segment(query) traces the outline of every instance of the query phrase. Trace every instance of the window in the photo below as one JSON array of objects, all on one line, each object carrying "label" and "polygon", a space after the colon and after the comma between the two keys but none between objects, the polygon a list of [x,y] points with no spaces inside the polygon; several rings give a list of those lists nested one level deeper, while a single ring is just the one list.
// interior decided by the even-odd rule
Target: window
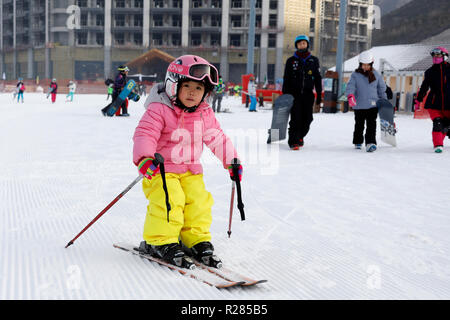
[{"label": "window", "polygon": [[172,34],[172,45],[177,46],[181,45],[181,35],[179,34]]},{"label": "window", "polygon": [[269,8],[272,10],[276,10],[278,6],[278,1],[271,0],[269,4]]},{"label": "window", "polygon": [[136,32],[135,34],[134,32],[133,40],[135,45],[142,45],[142,33]]},{"label": "window", "polygon": [[362,36],[367,36],[368,32],[367,34],[367,25],[361,24],[359,26],[359,35]]},{"label": "window", "polygon": [[123,0],[116,0],[116,8],[124,8],[125,6],[125,1]]},{"label": "window", "polygon": [[77,3],[78,6],[81,7],[87,7],[87,0],[78,0]]},{"label": "window", "polygon": [[221,15],[212,15],[211,18],[211,26],[216,27],[220,27],[221,25]]},{"label": "window", "polygon": [[236,47],[240,47],[241,43],[241,36],[239,35],[230,35],[230,45]]},{"label": "window", "polygon": [[182,8],[182,1],[180,0],[173,0],[173,8]]},{"label": "window", "polygon": [[221,8],[222,6],[222,1],[216,0],[212,0],[211,3],[211,7],[214,8]]},{"label": "window", "polygon": [[139,8],[143,8],[143,0],[135,0],[134,7]]},{"label": "window", "polygon": [[231,4],[231,8],[242,8],[242,0],[232,0]]},{"label": "window", "polygon": [[213,46],[219,46],[220,44],[220,34],[211,34],[210,39],[210,45]]},{"label": "window", "polygon": [[100,45],[104,45],[104,33],[98,32],[96,34],[96,44]]},{"label": "window", "polygon": [[157,15],[153,16],[153,26],[157,27],[162,26],[163,26],[163,16],[161,15]]},{"label": "window", "polygon": [[172,26],[175,27],[181,27],[181,16],[177,15],[172,15]]},{"label": "window", "polygon": [[277,27],[277,14],[269,14],[269,26],[272,27]]},{"label": "window", "polygon": [[96,26],[103,26],[104,24],[104,15],[96,15]]},{"label": "window", "polygon": [[115,26],[125,26],[125,16],[123,15],[116,15],[115,20]]},{"label": "window", "polygon": [[115,36],[115,44],[118,45],[123,45],[125,41],[125,38],[124,33],[116,33]]},{"label": "window", "polygon": [[105,0],[96,0],[96,7],[99,8],[104,8],[105,6]]},{"label": "window", "polygon": [[193,15],[192,18],[192,27],[201,27],[202,25],[202,16],[200,15]]},{"label": "window", "polygon": [[143,26],[143,16],[141,15],[134,15],[134,26],[139,27]]},{"label": "window", "polygon": [[154,0],[154,6],[157,8],[163,8],[164,6],[164,1],[162,0]]},{"label": "window", "polygon": [[261,43],[261,35],[259,34],[255,34],[255,39],[254,46],[256,47],[260,47]]},{"label": "window", "polygon": [[202,7],[202,1],[200,0],[193,0],[192,3],[193,8],[197,8]]},{"label": "window", "polygon": [[162,40],[162,34],[156,33],[158,34],[153,34],[152,41],[153,45],[162,45],[163,41]]},{"label": "window", "polygon": [[241,16],[239,15],[232,15],[231,18],[231,23],[232,27],[241,27]]},{"label": "window", "polygon": [[87,26],[88,24],[88,17],[87,13],[83,13],[82,15],[81,13],[80,21],[80,25],[83,26]]},{"label": "window", "polygon": [[201,44],[201,34],[192,34],[191,37],[191,45],[196,46],[202,45]]},{"label": "window", "polygon": [[79,32],[77,35],[77,41],[78,45],[87,45],[87,39],[88,37],[87,32]]},{"label": "window", "polygon": [[276,46],[276,34],[269,34],[268,37],[268,47],[271,48],[275,48]]}]

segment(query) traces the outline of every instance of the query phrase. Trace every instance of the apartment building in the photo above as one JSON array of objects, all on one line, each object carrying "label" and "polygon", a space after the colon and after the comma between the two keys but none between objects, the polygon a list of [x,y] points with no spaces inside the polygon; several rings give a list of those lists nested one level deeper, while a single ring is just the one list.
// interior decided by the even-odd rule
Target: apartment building
[{"label": "apartment building", "polygon": [[[225,80],[240,82],[240,75],[246,73],[248,33],[251,0],[11,0],[0,0],[0,14],[2,22],[0,26],[0,71],[5,73],[8,79],[41,77],[45,78],[102,79],[113,75],[117,66],[132,60],[151,49],[156,48],[173,56],[190,53],[201,55],[216,65]],[[293,39],[302,33],[311,35],[313,52],[322,58],[324,67],[334,65],[337,36],[337,23],[339,15],[339,0],[255,0],[256,18],[254,72],[261,80],[266,77],[272,82],[283,75],[285,60],[294,52]],[[370,47],[370,30],[366,27],[368,23],[368,8],[373,0],[349,0],[349,11],[347,41],[349,54]]]}]

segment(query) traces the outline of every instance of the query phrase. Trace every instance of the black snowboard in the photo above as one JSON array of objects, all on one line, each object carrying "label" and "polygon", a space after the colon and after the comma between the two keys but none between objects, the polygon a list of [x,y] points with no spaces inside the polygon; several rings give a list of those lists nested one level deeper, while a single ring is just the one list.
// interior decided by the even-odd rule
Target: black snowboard
[{"label": "black snowboard", "polygon": [[268,130],[269,136],[267,142],[269,144],[272,142],[284,140],[287,134],[287,128],[290,115],[290,111],[292,107],[294,99],[293,95],[287,94],[283,94],[277,98],[274,102],[271,128]]}]

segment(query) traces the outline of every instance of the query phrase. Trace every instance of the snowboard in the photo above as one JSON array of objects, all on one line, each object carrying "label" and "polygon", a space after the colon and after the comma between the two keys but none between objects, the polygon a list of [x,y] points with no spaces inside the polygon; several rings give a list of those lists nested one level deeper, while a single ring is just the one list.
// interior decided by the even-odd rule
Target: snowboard
[{"label": "snowboard", "polygon": [[110,117],[114,116],[117,110],[122,104],[127,97],[131,94],[133,90],[136,86],[136,84],[134,80],[129,80],[117,98],[105,108],[105,110],[104,114]]},{"label": "snowboard", "polygon": [[384,99],[377,100],[377,105],[380,119],[381,139],[382,141],[395,147],[396,145],[396,131],[397,133],[396,126],[394,120],[394,108],[392,104],[388,100]]},{"label": "snowboard", "polygon": [[289,94],[283,94],[274,101],[272,119],[271,127],[268,131],[269,135],[267,142],[269,144],[273,142],[285,139],[287,134],[287,128],[290,115],[290,111],[293,105],[294,97]]}]

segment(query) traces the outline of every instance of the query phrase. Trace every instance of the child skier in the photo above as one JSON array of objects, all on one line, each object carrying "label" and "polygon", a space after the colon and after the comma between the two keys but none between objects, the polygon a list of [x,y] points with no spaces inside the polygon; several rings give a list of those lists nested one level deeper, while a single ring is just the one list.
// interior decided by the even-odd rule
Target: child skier
[{"label": "child skier", "polygon": [[24,102],[24,97],[23,95],[25,90],[25,86],[22,78],[18,78],[19,81],[16,87],[17,97],[17,102],[19,103],[20,99],[23,104]]},{"label": "child skier", "polygon": [[443,144],[446,133],[450,137],[449,129],[450,125],[450,65],[448,62],[449,55],[447,49],[443,47],[437,47],[430,52],[430,53],[433,58],[433,65],[429,69],[425,71],[425,76],[417,97],[417,102],[422,102],[429,88],[430,92],[426,100],[425,105],[429,112],[431,120],[433,121],[432,138],[435,153],[441,153],[443,150]]},{"label": "child skier", "polygon": [[66,97],[66,101],[69,101],[68,98],[70,98],[70,103],[71,102],[73,102],[74,95],[76,88],[76,84],[71,80],[70,80],[68,85],[69,91],[68,95]]},{"label": "child skier", "polygon": [[49,95],[51,95],[52,103],[55,103],[56,101],[57,92],[58,86],[55,78],[53,78],[51,83],[50,84],[49,91],[47,97],[47,99]]},{"label": "child skier", "polygon": [[[211,242],[210,226],[212,221],[211,209],[213,204],[213,198],[205,187],[200,159],[204,142],[229,170],[232,179],[242,178],[242,166],[240,166],[239,177],[233,177],[230,165],[237,154],[230,140],[223,132],[206,100],[218,82],[218,73],[215,67],[203,58],[192,55],[185,55],[178,58],[169,65],[164,83],[153,87],[145,104],[147,110],[140,121],[134,133],[133,162],[144,176],[143,191],[149,202],[144,228],[142,250],[169,263],[188,268],[192,266],[192,261],[186,254],[182,246],[188,248],[193,257],[213,267],[219,266],[220,260],[213,253],[214,248]],[[171,210],[167,213],[165,194],[159,167],[155,168],[152,163],[155,153],[160,153],[165,159],[166,178]]]},{"label": "child skier", "polygon": [[[366,149],[367,152],[372,152],[377,149],[376,134],[376,121],[378,113],[378,109],[376,103],[379,99],[387,99],[386,90],[386,85],[383,78],[380,73],[373,69],[374,58],[368,50],[359,55],[359,67],[353,72],[349,81],[346,87],[346,95],[348,98],[349,106],[353,108],[355,116],[355,122],[353,138],[353,143],[356,149],[361,149],[362,145],[365,139]],[[365,136],[363,136],[365,122],[367,126]]]}]

